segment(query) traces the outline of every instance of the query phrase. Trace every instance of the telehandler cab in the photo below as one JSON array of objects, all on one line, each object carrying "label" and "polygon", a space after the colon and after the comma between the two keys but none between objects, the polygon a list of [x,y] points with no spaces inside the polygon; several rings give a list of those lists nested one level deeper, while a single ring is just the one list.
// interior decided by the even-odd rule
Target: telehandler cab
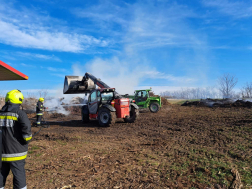
[{"label": "telehandler cab", "polygon": [[88,103],[82,107],[82,121],[86,123],[89,122],[89,118],[94,118],[98,120],[100,125],[103,126],[108,126],[116,122],[116,118],[123,118],[125,122],[131,123],[135,121],[136,120],[139,113],[138,108],[135,104],[130,104],[130,102],[128,98],[122,98],[115,96],[115,89],[113,88],[102,88],[100,89],[96,89],[92,91],[91,92],[88,99]]},{"label": "telehandler cab", "polygon": [[135,90],[135,95],[127,95],[129,94],[123,95],[124,97],[132,99],[132,101],[136,103],[136,104],[140,109],[149,108],[149,109],[152,113],[156,113],[160,110],[161,106],[161,97],[159,96],[151,96],[150,93],[152,89],[146,89],[142,90]]}]

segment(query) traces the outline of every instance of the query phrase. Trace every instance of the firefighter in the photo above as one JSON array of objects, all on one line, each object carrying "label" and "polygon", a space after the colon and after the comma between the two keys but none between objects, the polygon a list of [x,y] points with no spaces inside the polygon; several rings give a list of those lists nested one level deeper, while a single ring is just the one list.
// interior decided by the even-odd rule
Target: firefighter
[{"label": "firefighter", "polygon": [[24,98],[22,93],[18,90],[13,90],[8,92],[5,98],[5,104],[0,112],[0,126],[2,130],[2,165],[0,177],[0,189],[4,189],[7,177],[11,169],[13,176],[13,189],[27,189],[26,183],[25,166],[25,160],[27,156],[28,144],[32,138],[31,128],[31,124],[25,112],[19,108],[22,103]]},{"label": "firefighter", "polygon": [[37,126],[40,126],[41,122],[41,119],[43,114],[43,110],[45,109],[43,105],[44,100],[45,99],[41,97],[37,103],[36,109],[37,121],[36,122]]}]

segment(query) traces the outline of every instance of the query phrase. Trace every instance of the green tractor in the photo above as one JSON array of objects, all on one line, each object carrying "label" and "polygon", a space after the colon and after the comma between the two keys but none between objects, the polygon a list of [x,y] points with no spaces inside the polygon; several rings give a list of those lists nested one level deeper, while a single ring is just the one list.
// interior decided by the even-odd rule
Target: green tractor
[{"label": "green tractor", "polygon": [[147,108],[149,108],[150,111],[154,113],[157,113],[159,110],[161,106],[161,97],[159,96],[150,96],[150,93],[151,89],[146,89],[144,90],[135,90],[135,94],[134,96],[130,95],[123,95],[126,97],[132,99],[133,103],[135,100],[136,105],[140,108],[142,109]]}]

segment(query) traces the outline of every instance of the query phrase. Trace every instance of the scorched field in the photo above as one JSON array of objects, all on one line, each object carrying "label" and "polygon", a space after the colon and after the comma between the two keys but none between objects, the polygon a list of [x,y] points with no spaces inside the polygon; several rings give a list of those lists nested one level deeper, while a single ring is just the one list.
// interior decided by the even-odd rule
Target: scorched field
[{"label": "scorched field", "polygon": [[[133,188],[230,188],[252,188],[252,109],[246,108],[224,108],[190,107],[175,105],[163,106],[160,112],[155,114],[148,111],[140,111],[140,117],[136,123],[124,123],[122,119],[110,127],[99,127],[98,122],[94,120],[87,124],[82,124],[79,111],[73,112],[67,116],[59,114],[46,114],[45,119],[49,121],[51,127],[42,129],[29,145],[29,153],[26,161],[27,179],[28,188],[77,188],[112,188],[116,189]],[[9,176],[6,187],[11,188],[13,177]],[[28,114],[31,122],[35,122],[35,114]],[[36,132],[39,128],[33,127],[31,131]]]}]

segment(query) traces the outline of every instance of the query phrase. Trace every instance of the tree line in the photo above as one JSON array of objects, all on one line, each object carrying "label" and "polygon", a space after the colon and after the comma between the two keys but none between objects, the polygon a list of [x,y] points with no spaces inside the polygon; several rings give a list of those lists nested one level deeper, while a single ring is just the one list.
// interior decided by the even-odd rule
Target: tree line
[{"label": "tree line", "polygon": [[217,85],[217,87],[213,87],[199,88],[200,87],[194,88],[183,88],[179,90],[173,91],[165,91],[160,93],[160,96],[168,98],[187,99],[202,99],[211,98],[215,99],[218,98],[252,98],[252,82],[248,83],[247,83],[241,88],[239,92],[235,92],[234,89],[238,81],[237,77],[228,73],[227,73],[218,78]]}]

